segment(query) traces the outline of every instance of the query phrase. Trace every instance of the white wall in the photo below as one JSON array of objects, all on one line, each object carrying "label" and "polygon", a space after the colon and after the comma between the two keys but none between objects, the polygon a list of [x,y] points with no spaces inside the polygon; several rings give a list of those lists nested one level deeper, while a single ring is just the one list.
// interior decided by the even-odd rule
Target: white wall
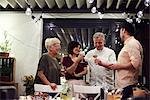
[{"label": "white wall", "polygon": [[[8,35],[12,42],[12,48],[11,53],[16,59],[16,82],[18,83],[19,87],[19,93],[20,95],[24,95],[25,93],[22,79],[24,75],[35,75],[39,58],[41,53],[41,43],[42,25],[42,21],[38,21],[36,24],[31,18],[31,16],[28,16],[23,13],[5,13],[0,12],[0,41],[2,41],[3,36],[2,38],[3,31],[7,31]],[[36,16],[38,16],[37,14]]]}]

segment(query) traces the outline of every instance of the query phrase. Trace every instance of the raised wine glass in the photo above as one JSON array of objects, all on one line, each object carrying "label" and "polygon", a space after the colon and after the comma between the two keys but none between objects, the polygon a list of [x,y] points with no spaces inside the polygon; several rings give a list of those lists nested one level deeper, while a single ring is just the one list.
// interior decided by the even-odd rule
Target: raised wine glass
[{"label": "raised wine glass", "polygon": [[[84,51],[80,51],[80,53],[79,54],[85,57],[85,52]],[[84,59],[83,61],[82,59],[80,63],[84,63]]]}]

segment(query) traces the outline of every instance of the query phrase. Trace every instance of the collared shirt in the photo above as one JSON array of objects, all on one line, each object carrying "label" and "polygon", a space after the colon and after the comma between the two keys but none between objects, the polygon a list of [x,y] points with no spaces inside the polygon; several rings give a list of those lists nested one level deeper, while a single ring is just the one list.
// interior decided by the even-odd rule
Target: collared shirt
[{"label": "collared shirt", "polygon": [[133,68],[128,69],[124,69],[116,70],[116,86],[119,88],[123,88],[129,85],[132,85],[137,83],[138,81],[138,76],[140,67],[142,67],[143,54],[143,50],[141,45],[132,35],[131,37],[127,39],[124,43],[124,47],[121,50],[118,56],[118,63],[123,64],[125,64],[131,62],[133,66]]},{"label": "collared shirt", "polygon": [[106,86],[107,84],[108,88],[113,88],[114,86],[114,71],[110,69],[108,69],[106,68],[95,64],[93,57],[93,55],[95,55],[99,58],[100,58],[109,63],[116,63],[116,56],[114,51],[113,50],[106,47],[105,47],[101,50],[99,50],[95,49],[91,50],[86,54],[85,58],[88,62],[89,66],[91,70],[90,84],[93,85],[101,85],[101,86],[105,84]]}]

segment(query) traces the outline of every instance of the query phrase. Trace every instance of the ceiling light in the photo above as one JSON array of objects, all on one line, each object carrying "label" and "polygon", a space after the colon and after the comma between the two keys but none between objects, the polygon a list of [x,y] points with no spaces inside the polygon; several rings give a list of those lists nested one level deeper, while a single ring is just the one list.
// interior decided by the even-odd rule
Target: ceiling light
[{"label": "ceiling light", "polygon": [[91,10],[92,13],[96,13],[97,11],[96,7],[93,7]]},{"label": "ceiling light", "polygon": [[137,14],[138,18],[144,17],[143,16],[143,12],[141,11],[140,10]]},{"label": "ceiling light", "polygon": [[93,0],[88,0],[89,3],[93,3],[95,1]]},{"label": "ceiling light", "polygon": [[126,14],[126,12],[121,13],[122,16],[125,16]]},{"label": "ceiling light", "polygon": [[128,17],[126,20],[127,22],[132,23],[133,21],[133,19]]},{"label": "ceiling light", "polygon": [[136,18],[136,22],[139,23],[141,22],[141,19],[140,18]]},{"label": "ceiling light", "polygon": [[118,25],[117,23],[115,32],[118,32],[119,30],[119,23]]},{"label": "ceiling light", "polygon": [[145,0],[144,4],[147,8],[150,4],[150,0]]},{"label": "ceiling light", "polygon": [[52,30],[54,30],[52,29],[56,27],[57,26],[53,24],[55,23],[50,22],[52,23],[49,23],[49,29]]},{"label": "ceiling light", "polygon": [[118,32],[119,31],[118,27],[115,31],[116,32]]},{"label": "ceiling light", "polygon": [[32,13],[32,11],[30,7],[28,7],[25,12],[27,16],[28,15],[31,15]]},{"label": "ceiling light", "polygon": [[54,27],[56,26],[52,23],[49,23],[49,27]]}]

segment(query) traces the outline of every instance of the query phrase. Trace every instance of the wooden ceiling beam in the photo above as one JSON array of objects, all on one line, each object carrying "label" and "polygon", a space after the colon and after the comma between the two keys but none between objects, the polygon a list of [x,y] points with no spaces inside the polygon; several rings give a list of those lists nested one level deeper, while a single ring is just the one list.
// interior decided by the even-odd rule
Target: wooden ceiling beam
[{"label": "wooden ceiling beam", "polygon": [[35,0],[35,1],[40,8],[43,8],[46,4],[44,0]]},{"label": "wooden ceiling beam", "polygon": [[126,3],[126,8],[128,8],[131,2],[131,0],[128,0],[127,5]]},{"label": "wooden ceiling beam", "polygon": [[4,8],[6,8],[8,4],[8,2],[4,0],[0,0],[0,5]]},{"label": "wooden ceiling beam", "polygon": [[27,6],[25,0],[15,0],[17,3],[21,8],[25,8]]},{"label": "wooden ceiling beam", "polygon": [[36,4],[35,0],[25,0],[25,2],[29,5],[30,5],[31,8],[33,8],[37,5]]},{"label": "wooden ceiling beam", "polygon": [[97,0],[97,8],[100,8],[101,6],[104,2],[104,0]]},{"label": "wooden ceiling beam", "polygon": [[6,0],[8,3],[12,8],[16,8],[18,6],[15,0]]},{"label": "wooden ceiling beam", "polygon": [[142,0],[139,0],[135,8],[136,10],[138,8]]},{"label": "wooden ceiling beam", "polygon": [[65,0],[68,8],[70,9],[75,3],[75,0]]},{"label": "wooden ceiling beam", "polygon": [[45,1],[49,8],[52,8],[56,5],[55,0],[45,0]]},{"label": "wooden ceiling beam", "polygon": [[92,5],[92,3],[89,3],[89,0],[86,0],[87,9],[88,7],[89,9]]},{"label": "wooden ceiling beam", "polygon": [[79,9],[85,4],[85,0],[76,0],[77,8],[79,8]]},{"label": "wooden ceiling beam", "polygon": [[120,5],[122,4],[123,0],[118,0],[117,2],[116,9],[119,9]]},{"label": "wooden ceiling beam", "polygon": [[113,0],[107,0],[107,4],[106,8],[109,9],[111,6],[113,2]]},{"label": "wooden ceiling beam", "polygon": [[57,4],[58,8],[62,8],[65,4],[65,1],[63,0],[55,0],[56,4]]}]

